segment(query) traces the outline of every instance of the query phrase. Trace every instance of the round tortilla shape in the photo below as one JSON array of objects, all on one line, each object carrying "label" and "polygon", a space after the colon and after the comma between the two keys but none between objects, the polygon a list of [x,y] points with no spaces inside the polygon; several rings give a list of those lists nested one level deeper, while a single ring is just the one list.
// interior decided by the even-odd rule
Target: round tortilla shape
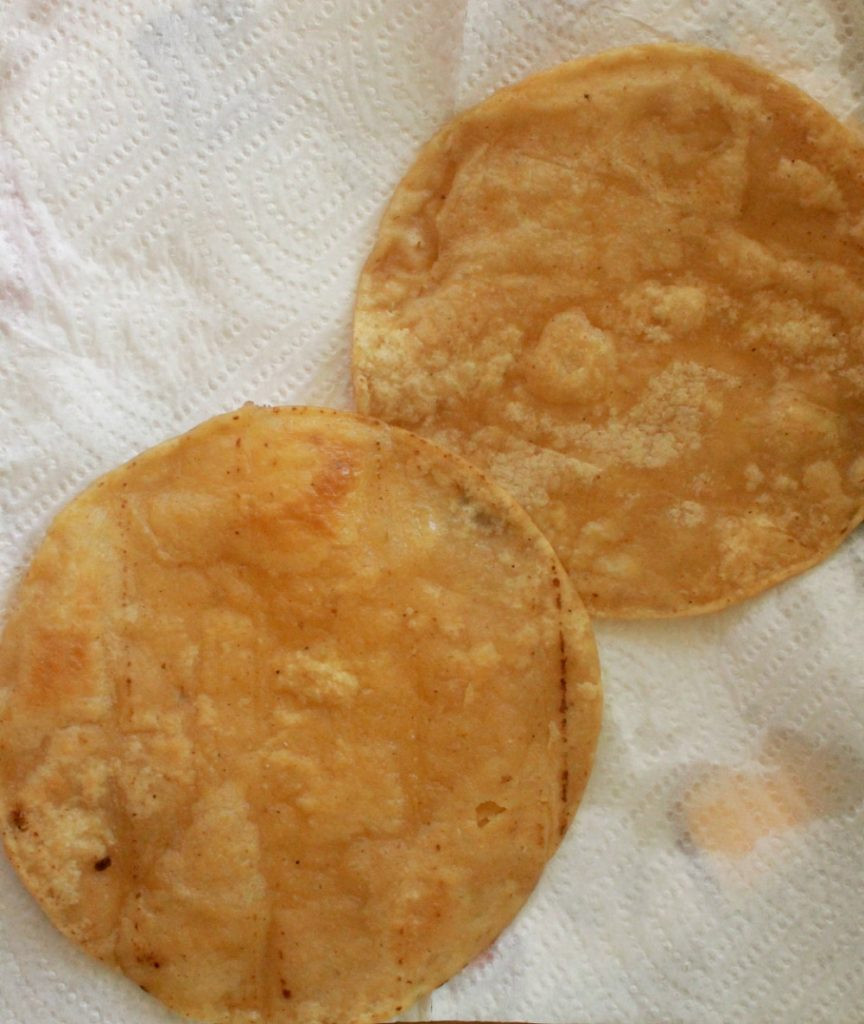
[{"label": "round tortilla shape", "polygon": [[549,536],[591,614],[623,618],[695,614],[721,608],[812,566],[834,550],[864,516],[864,144],[808,96],[768,72],[729,54],[676,44],[625,49],[558,66],[501,91],[448,124],[422,150],[389,204],[358,288],[354,326],[354,383],[358,408],[460,451],[508,489]]},{"label": "round tortilla shape", "polygon": [[51,919],[67,936],[181,1013],[215,1022],[364,1022],[388,1019],[457,971],[496,937],[530,893],[577,805],[590,771],[601,711],[598,665],[589,621],[549,543],[512,499],[459,457],[396,428],[342,412],[246,406],[153,449],[93,484],[55,518],[17,594],[0,648],[0,795],[4,844],[14,867]]}]

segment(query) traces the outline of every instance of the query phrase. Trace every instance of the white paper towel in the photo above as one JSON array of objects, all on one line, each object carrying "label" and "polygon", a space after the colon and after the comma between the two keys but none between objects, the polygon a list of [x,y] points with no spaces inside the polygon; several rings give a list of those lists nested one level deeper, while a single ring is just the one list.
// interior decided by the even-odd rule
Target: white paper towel
[{"label": "white paper towel", "polygon": [[[534,69],[610,46],[669,38],[704,42],[749,55],[804,87],[845,119],[864,102],[864,4],[859,0],[311,0],[5,0],[0,9],[0,583],[6,594],[54,511],[87,481],[144,447],[247,400],[348,405],[348,339],[353,287],[383,203],[419,145],[449,114]],[[810,1022],[855,1024],[864,1018],[864,538],[860,532],[825,566],[719,616],[684,622],[600,626],[608,710],[596,771],[575,826],[524,913],[487,954],[415,1009],[414,1015],[603,1024]],[[0,1024],[155,1024],[176,1019],[129,982],[95,964],[57,935],[0,860]],[[715,830],[686,838],[696,792],[713,802]]]}]

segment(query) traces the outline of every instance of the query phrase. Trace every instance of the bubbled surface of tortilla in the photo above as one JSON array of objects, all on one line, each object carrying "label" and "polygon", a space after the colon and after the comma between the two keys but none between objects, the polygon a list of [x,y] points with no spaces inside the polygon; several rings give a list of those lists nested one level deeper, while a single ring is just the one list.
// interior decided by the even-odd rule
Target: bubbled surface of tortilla
[{"label": "bubbled surface of tortilla", "polygon": [[451,446],[485,469],[521,501],[554,544],[591,613],[624,618],[706,612],[755,593],[823,559],[861,521],[864,498],[864,144],[791,84],[729,54],[666,44],[618,51],[556,67],[496,94],[447,125],[425,148],[395,193],[359,285],[355,318],[354,379],[359,408]]},{"label": "bubbled surface of tortilla", "polygon": [[590,625],[552,550],[526,514],[464,461],[400,430],[332,411],[243,408],[151,450],[94,484],[56,517],[23,582],[0,646],[0,795],[4,845],[22,879],[60,930],[180,1012],[216,1022],[346,1022],[385,1020],[454,973],[491,941],[522,905],[554,850],[587,781],[601,712],[598,671]]}]

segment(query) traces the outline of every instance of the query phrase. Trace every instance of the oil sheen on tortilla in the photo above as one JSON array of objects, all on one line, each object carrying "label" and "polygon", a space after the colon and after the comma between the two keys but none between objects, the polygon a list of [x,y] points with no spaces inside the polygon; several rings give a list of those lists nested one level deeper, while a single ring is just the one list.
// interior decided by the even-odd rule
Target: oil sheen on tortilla
[{"label": "oil sheen on tortilla", "polygon": [[393,196],[359,285],[355,319],[354,376],[358,408],[457,449],[508,488],[549,536],[592,614],[616,617],[671,616],[710,611],[753,594],[824,559],[861,520],[864,506],[864,144],[797,88],[730,54],[676,45],[630,48],[555,67],[500,92],[452,121],[427,144]]},{"label": "oil sheen on tortilla", "polygon": [[0,800],[5,849],[24,882],[62,932],[181,1013],[213,1022],[368,1022],[388,1019],[455,972],[490,943],[521,906],[560,839],[589,774],[602,705],[591,626],[552,549],[525,513],[464,460],[406,432],[345,413],[246,407],[153,449],[93,484],[58,515],[27,571],[0,646]]}]

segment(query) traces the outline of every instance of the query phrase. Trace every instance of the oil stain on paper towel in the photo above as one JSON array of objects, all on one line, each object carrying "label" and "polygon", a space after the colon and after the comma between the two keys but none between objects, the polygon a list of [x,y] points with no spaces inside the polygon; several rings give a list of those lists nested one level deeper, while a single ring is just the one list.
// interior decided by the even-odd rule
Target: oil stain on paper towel
[{"label": "oil stain on paper towel", "polygon": [[853,812],[864,799],[864,761],[850,750],[839,745],[819,745],[794,731],[769,733],[756,762],[740,768],[723,765],[705,765],[689,782],[676,805],[676,811],[682,844],[690,853],[699,851],[731,857],[742,857],[753,851],[761,839],[801,828],[816,820],[839,817]]}]

